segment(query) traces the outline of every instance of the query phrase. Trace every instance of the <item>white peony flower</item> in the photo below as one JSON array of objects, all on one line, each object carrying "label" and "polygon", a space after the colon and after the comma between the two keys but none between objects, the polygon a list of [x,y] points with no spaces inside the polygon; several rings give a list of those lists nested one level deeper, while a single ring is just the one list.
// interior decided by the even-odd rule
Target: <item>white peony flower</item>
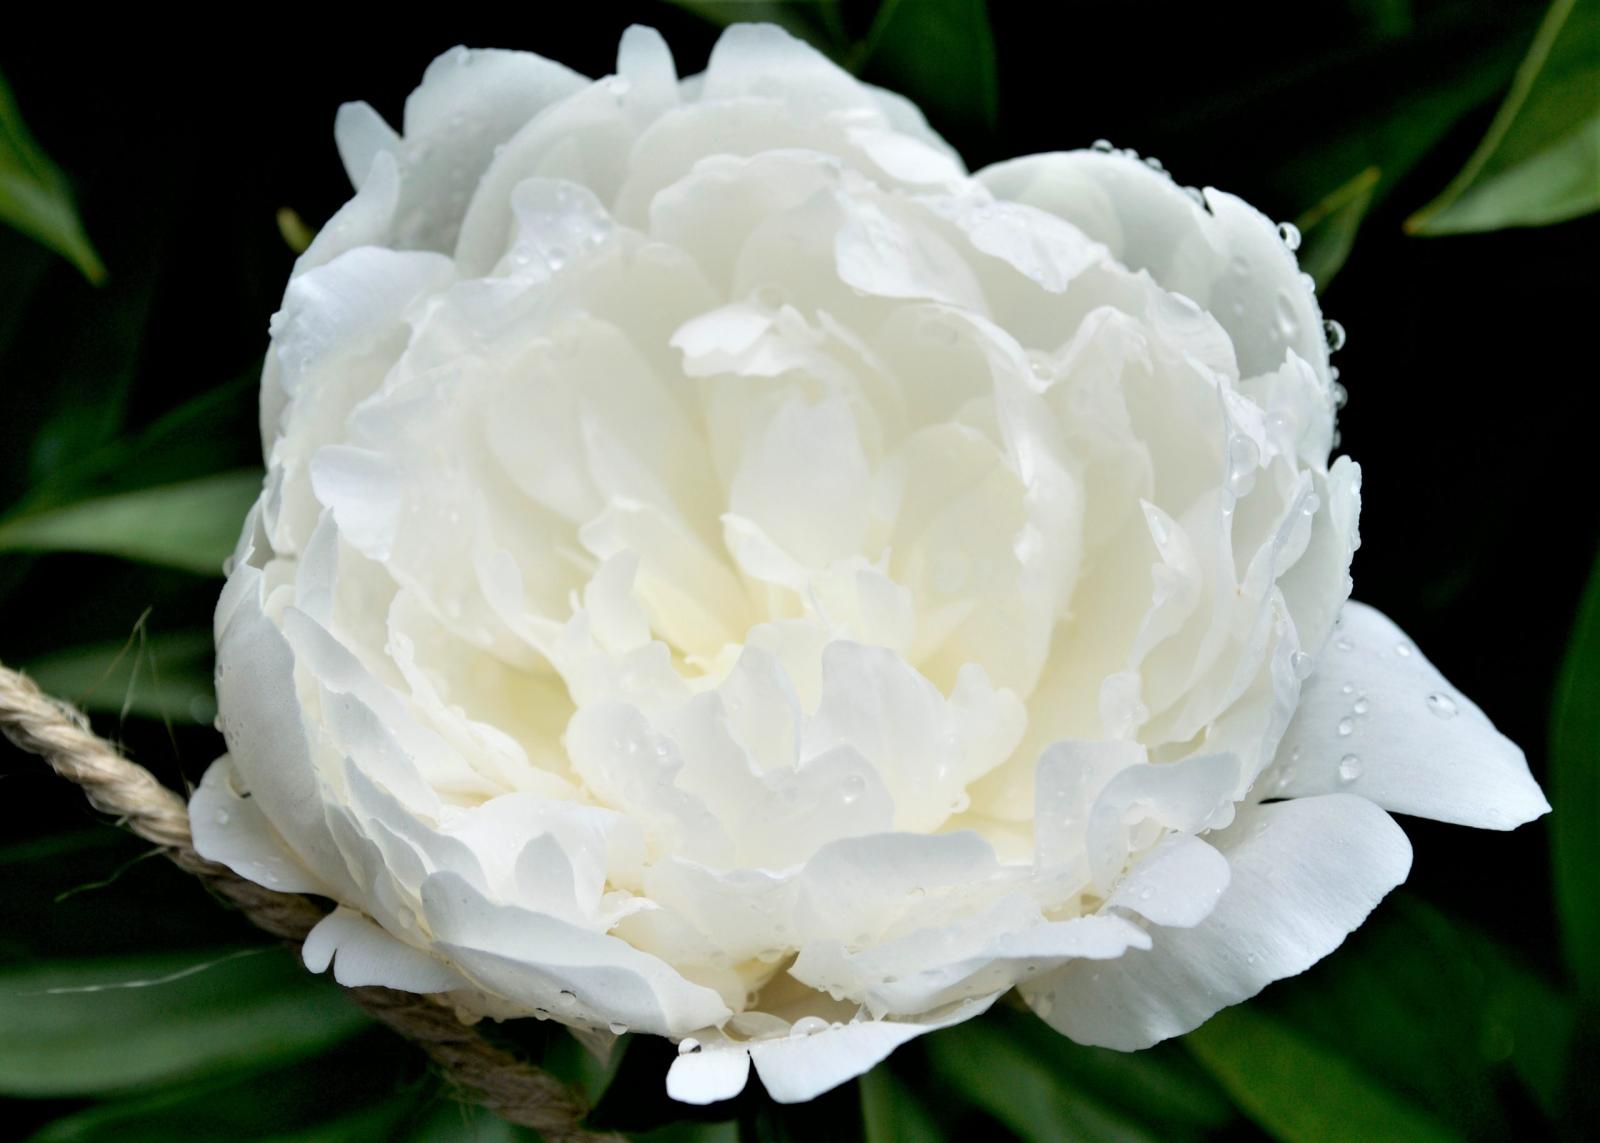
[{"label": "white peony flower", "polygon": [[191,803],[198,850],[263,884],[338,901],[304,946],[306,964],[344,982],[448,994],[465,1014],[545,1017],[603,1036],[630,1030],[681,1040],[668,1090],[695,1103],[738,1093],[752,1062],[775,1099],[804,1100],[863,1071],[911,1037],[974,1016],[1013,986],[1044,1020],[1079,1042],[1133,1050],[1181,1033],[1328,954],[1407,873],[1411,850],[1387,810],[1505,829],[1548,810],[1518,751],[1375,610],[1345,602],[1357,533],[1358,467],[1329,457],[1334,417],[1327,342],[1316,299],[1273,223],[1230,194],[1186,190],[1131,155],[1103,150],[1031,156],[971,174],[904,99],[862,85],[774,27],[734,26],[702,75],[681,82],[658,34],[636,27],[623,37],[617,75],[594,83],[536,55],[454,50],[430,66],[397,134],[363,103],[341,108],[336,137],[358,192],[299,261],[276,318],[261,393],[267,484],[247,524],[216,615],[220,717],[228,744]]}]

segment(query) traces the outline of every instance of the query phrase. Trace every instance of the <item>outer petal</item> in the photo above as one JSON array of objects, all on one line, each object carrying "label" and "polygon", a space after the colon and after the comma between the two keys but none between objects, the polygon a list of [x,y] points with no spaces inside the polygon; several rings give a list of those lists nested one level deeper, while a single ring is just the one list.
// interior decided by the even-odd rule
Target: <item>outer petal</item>
[{"label": "outer petal", "polygon": [[188,805],[195,850],[207,859],[219,862],[244,877],[280,892],[330,894],[326,885],[306,868],[284,841],[254,798],[238,792],[236,770],[230,756],[223,754],[207,770]]},{"label": "outer petal", "polygon": [[1291,350],[1311,364],[1326,385],[1328,352],[1315,295],[1300,279],[1297,262],[1268,218],[1236,197],[1210,189],[1204,195],[1204,206],[1166,175],[1133,157],[1113,152],[1081,151],[1030,156],[990,166],[976,175],[999,197],[1036,206],[1061,216],[1107,246],[1118,260],[1132,269],[1147,270],[1162,287],[1186,295],[1213,314],[1233,339],[1243,377],[1277,370]]},{"label": "outer petal", "polygon": [[322,919],[309,933],[302,948],[302,960],[312,972],[325,972],[332,963],[335,980],[348,987],[381,986],[416,993],[438,993],[471,987],[462,976],[437,959],[402,942],[359,913],[342,906]]},{"label": "outer petal", "polygon": [[1053,1027],[1081,1043],[1133,1051],[1194,1029],[1221,1008],[1249,998],[1273,981],[1300,973],[1333,950],[1408,873],[1412,850],[1402,831],[1382,810],[1358,797],[1333,795],[1241,809],[1234,825],[1209,839],[1230,862],[1232,881],[1212,912],[1195,928],[1154,928],[1150,951],[1133,951],[1112,963],[1076,963],[1021,989],[1026,1000]]},{"label": "outer petal", "polygon": [[1529,771],[1522,750],[1498,732],[1480,708],[1451,686],[1389,619],[1371,607],[1351,602],[1343,608],[1342,621],[1314,674],[1304,684],[1297,712],[1278,751],[1277,760],[1257,788],[1270,796],[1302,796],[1340,790],[1361,795],[1392,811],[1481,828],[1510,829],[1550,811],[1549,805]]},{"label": "outer petal", "polygon": [[668,1072],[667,1087],[672,1098],[691,1103],[708,1103],[738,1095],[747,1077],[747,1061],[752,1061],[770,1096],[781,1104],[807,1101],[869,1070],[899,1046],[923,1034],[964,1021],[985,1012],[1000,993],[964,1001],[923,1022],[858,1020],[847,1024],[833,1024],[809,1034],[802,1031],[778,1038],[746,1042],[721,1039],[679,1056]]}]

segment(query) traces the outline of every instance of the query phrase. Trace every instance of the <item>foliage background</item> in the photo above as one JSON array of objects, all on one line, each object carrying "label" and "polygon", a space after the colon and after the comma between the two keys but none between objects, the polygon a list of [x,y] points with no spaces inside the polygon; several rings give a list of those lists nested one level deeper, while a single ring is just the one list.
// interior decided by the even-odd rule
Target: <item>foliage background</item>
[{"label": "foliage background", "polygon": [[[720,20],[777,15],[874,80],[915,96],[971,164],[1107,139],[1160,157],[1182,182],[1219,184],[1307,231],[1302,261],[1326,281],[1325,309],[1351,332],[1337,360],[1351,395],[1342,442],[1366,473],[1356,595],[1389,612],[1527,754],[1557,813],[1506,836],[1404,820],[1417,852],[1412,877],[1334,957],[1180,1041],[1134,1057],[1076,1048],[1013,1010],[915,1042],[870,1076],[803,1108],[779,1109],[755,1093],[699,1113],[668,1102],[660,1088],[669,1045],[633,1042],[605,1072],[545,1027],[504,1031],[600,1097],[593,1123],[663,1139],[797,1138],[1094,1140],[1585,1137],[1600,1129],[1592,1082],[1600,1062],[1600,586],[1585,590],[1600,528],[1594,349],[1600,188],[1600,24],[1594,0],[1561,0],[1562,32],[1522,117],[1495,116],[1547,11],[1525,0],[1349,0],[1294,6],[1028,4],[971,0],[866,0],[860,3],[598,3],[553,9],[456,6],[421,19],[273,9],[244,24],[76,23],[5,31],[0,58],[16,107],[0,104],[0,215],[54,241],[72,260],[9,228],[0,235],[0,656],[93,710],[96,726],[176,787],[193,783],[220,747],[208,691],[215,574],[259,473],[254,387],[267,330],[294,255],[277,222],[282,207],[315,228],[349,193],[330,138],[336,105],[363,97],[393,121],[428,60],[454,43],[529,48],[602,76],[628,22],[661,27],[686,74],[702,68]],[[0,764],[0,1133],[64,1139],[503,1140],[519,1134],[455,1104],[418,1059],[187,880],[89,812],[78,795],[8,748]],[[1423,226],[1480,233],[1408,235],[1405,224],[1459,174],[1487,133],[1505,130],[1476,187]]]}]

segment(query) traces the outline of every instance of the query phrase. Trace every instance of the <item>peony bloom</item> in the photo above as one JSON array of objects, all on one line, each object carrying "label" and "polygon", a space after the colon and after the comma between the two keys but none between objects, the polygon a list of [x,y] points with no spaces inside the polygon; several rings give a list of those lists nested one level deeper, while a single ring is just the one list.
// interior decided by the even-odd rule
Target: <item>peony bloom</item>
[{"label": "peony bloom", "polygon": [[616,76],[594,82],[532,54],[455,50],[435,61],[406,105],[403,137],[361,103],[340,110],[337,142],[357,192],[298,262],[273,327],[260,401],[269,476],[242,536],[216,616],[220,721],[228,744],[191,803],[198,850],[262,884],[336,900],[303,955],[344,982],[447,994],[465,1016],[554,1018],[594,1040],[632,1029],[681,1042],[667,1087],[688,1102],[733,1096],[753,1065],[775,1099],[800,1101],[864,1071],[910,1037],[975,1016],[1012,987],[1048,1023],[1079,1042],[1133,1050],[1181,1033],[1328,954],[1408,872],[1411,849],[1389,811],[1506,829],[1548,810],[1517,749],[1378,612],[1347,601],[1358,514],[1358,466],[1333,460],[1334,390],[1319,305],[1276,226],[1237,197],[1187,189],[1133,156],[1106,149],[1030,156],[970,175],[906,100],[863,85],[772,26],[737,26],[723,36],[704,75],[680,81],[660,36],[637,27],[623,37]]}]

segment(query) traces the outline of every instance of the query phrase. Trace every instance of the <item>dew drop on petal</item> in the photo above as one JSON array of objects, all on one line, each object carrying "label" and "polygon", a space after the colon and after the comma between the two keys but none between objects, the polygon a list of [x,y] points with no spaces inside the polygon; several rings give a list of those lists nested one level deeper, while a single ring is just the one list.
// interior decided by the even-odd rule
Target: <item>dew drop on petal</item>
[{"label": "dew drop on petal", "polygon": [[1412,654],[1412,648],[1408,643],[1402,642],[1395,645],[1395,653],[1401,657],[1410,657]]},{"label": "dew drop on petal", "polygon": [[1243,434],[1234,434],[1228,441],[1228,490],[1236,496],[1246,496],[1254,486],[1260,461],[1260,450],[1251,438]]},{"label": "dew drop on petal", "polygon": [[1331,319],[1326,319],[1323,324],[1328,346],[1330,352],[1337,352],[1345,346],[1347,338],[1345,329],[1338,321]]},{"label": "dew drop on petal", "polygon": [[791,1036],[798,1036],[809,1035],[824,1030],[830,1026],[830,1022],[820,1016],[805,1016],[795,1022],[791,1030]]},{"label": "dew drop on petal", "polygon": [[679,1055],[685,1055],[695,1053],[701,1051],[701,1045],[699,1041],[691,1037],[692,1038],[686,1038],[679,1043],[677,1050]]},{"label": "dew drop on petal", "polygon": [[1454,717],[1458,712],[1458,706],[1452,698],[1441,692],[1433,692],[1428,695],[1426,701],[1429,710],[1437,717],[1446,719]]},{"label": "dew drop on petal", "polygon": [[1091,150],[1104,154],[1110,153],[1115,150],[1114,145],[1107,139],[1102,138],[1094,140],[1091,146]]},{"label": "dew drop on petal", "polygon": [[230,822],[231,818],[229,811],[224,809],[216,811],[215,820],[218,825],[226,825]]},{"label": "dew drop on petal", "polygon": [[1302,651],[1296,651],[1291,655],[1290,664],[1296,679],[1305,680],[1311,675],[1315,665],[1315,661],[1309,653]]},{"label": "dew drop on petal", "polygon": [[1340,782],[1348,784],[1360,777],[1362,770],[1359,756],[1353,753],[1347,753],[1341,759],[1337,771]]},{"label": "dew drop on petal", "polygon": [[1342,737],[1346,737],[1353,733],[1355,727],[1353,719],[1347,716],[1340,719],[1336,727],[1338,735]]},{"label": "dew drop on petal", "polygon": [[1357,698],[1353,704],[1352,709],[1356,715],[1365,715],[1370,709],[1370,702],[1364,695]]},{"label": "dew drop on petal", "polygon": [[1278,225],[1278,233],[1285,246],[1292,252],[1300,248],[1302,240],[1301,232],[1293,222],[1283,222]]},{"label": "dew drop on petal", "polygon": [[625,1022],[617,1021],[611,1021],[608,1026],[611,1033],[619,1036],[628,1033],[628,1026]]},{"label": "dew drop on petal", "polygon": [[842,800],[847,804],[853,804],[865,793],[867,785],[865,777],[859,774],[849,774],[841,781],[841,792]]}]

